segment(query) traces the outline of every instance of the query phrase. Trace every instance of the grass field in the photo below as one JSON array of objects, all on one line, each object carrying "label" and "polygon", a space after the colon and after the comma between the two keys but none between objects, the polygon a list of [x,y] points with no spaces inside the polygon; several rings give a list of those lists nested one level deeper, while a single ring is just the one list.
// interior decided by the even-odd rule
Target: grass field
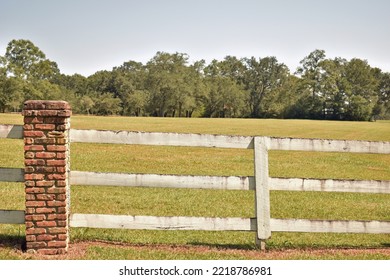
[{"label": "grass field", "polygon": [[[142,231],[87,229],[71,229],[72,248],[83,247],[83,254],[75,254],[73,258],[103,259],[264,259],[390,259],[390,236],[385,234],[320,234],[298,233],[273,233],[267,245],[270,250],[266,253],[254,251],[254,233],[230,232],[164,231]],[[71,170],[137,173],[208,175],[253,175],[253,150],[147,146],[135,145],[116,145],[73,143],[71,147]],[[254,193],[250,191],[232,191],[138,188],[83,186],[71,186],[71,211],[75,213],[91,213],[169,216],[254,217]],[[366,122],[345,122],[294,120],[207,119],[140,118],[72,116],[72,128],[219,134],[236,135],[260,135],[292,137],[382,141],[390,141],[390,121]],[[273,218],[293,218],[355,220],[390,220],[390,195],[376,194],[271,191],[271,214]],[[390,155],[293,152],[270,151],[270,176],[277,177],[331,178],[390,180]],[[15,252],[10,244],[15,244],[25,236],[23,226],[0,225],[0,259],[25,258],[35,257]],[[0,167],[23,167],[23,144],[21,140],[0,139]],[[23,209],[24,201],[23,184],[0,183],[0,209]],[[22,117],[14,114],[0,114],[0,124],[22,124]]]}]

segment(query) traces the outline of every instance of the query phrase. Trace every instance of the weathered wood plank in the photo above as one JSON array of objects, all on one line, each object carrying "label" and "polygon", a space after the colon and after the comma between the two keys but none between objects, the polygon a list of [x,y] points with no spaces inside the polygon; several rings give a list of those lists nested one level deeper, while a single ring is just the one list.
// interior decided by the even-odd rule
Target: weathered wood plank
[{"label": "weathered wood plank", "polygon": [[270,178],[270,189],[273,190],[298,191],[312,191],[335,192],[345,192],[368,193],[390,193],[390,181],[368,180],[346,180],[324,179],[315,179],[293,178]]},{"label": "weathered wood plank", "polygon": [[71,142],[107,143],[122,144],[156,145],[177,146],[206,147],[229,148],[243,148],[241,149],[253,148],[252,139],[254,137],[236,136],[210,135],[206,134],[188,134],[170,133],[148,132],[115,131],[85,130],[78,130],[72,129],[70,133]]},{"label": "weathered wood plank", "polygon": [[72,214],[70,218],[70,226],[73,227],[109,228],[130,229],[163,230],[194,230],[217,231],[251,231],[255,230],[255,219],[245,218],[217,218],[195,217],[167,217],[145,216],[106,215],[98,214]]},{"label": "weathered wood plank", "polygon": [[71,171],[71,184],[78,185],[94,185],[117,186],[140,187],[158,187],[181,188],[217,189],[226,190],[249,190],[250,188],[254,189],[253,177],[244,177],[228,176],[224,177],[220,176],[194,176],[147,174],[134,174],[112,173],[80,172],[82,171]]},{"label": "weathered wood plank", "polygon": [[[253,149],[253,137],[249,136],[232,136],[201,134],[188,134],[170,133],[148,132],[112,131],[88,130],[81,130],[71,129],[71,142],[78,142],[105,143],[128,144],[155,145],[188,146],[230,148],[245,148]],[[390,154],[390,142],[382,142],[349,140],[306,139],[300,138],[286,138],[270,137],[271,144],[269,148],[272,150],[295,150],[306,151],[329,152],[379,153],[386,154]],[[0,125],[0,138],[23,139],[23,126],[19,125]]]},{"label": "weathered wood plank", "polygon": [[[198,176],[147,174],[100,173],[94,172],[71,171],[71,184],[76,185],[116,186],[141,187],[188,188],[231,190],[255,190],[254,176],[247,177],[243,176]],[[269,190],[296,191],[312,191],[335,192],[381,193],[390,193],[390,181],[364,180],[366,181],[351,180],[313,179],[295,178],[269,178]],[[16,177],[23,181],[22,173]],[[3,169],[0,169],[0,178],[4,178],[1,175]],[[24,172],[21,168],[19,172]]]},{"label": "weathered wood plank", "polygon": [[0,182],[24,182],[24,169],[16,168],[0,168]]},{"label": "weathered wood plank", "polygon": [[0,210],[0,224],[24,224],[25,220],[25,212],[21,210]]},{"label": "weathered wood plank", "polygon": [[[77,227],[104,228],[132,229],[147,230],[194,230],[217,231],[256,231],[256,219],[252,218],[217,218],[195,217],[167,217],[145,216],[110,215],[96,214],[81,214],[75,213],[70,216],[70,227]],[[390,233],[390,222],[384,221],[348,221],[326,220],[285,219],[275,219],[271,218],[270,223],[272,232],[307,232],[318,233],[322,232],[333,233],[359,233],[386,234]]]},{"label": "weathered wood plank", "polygon": [[265,248],[265,240],[271,237],[270,218],[270,202],[269,181],[268,160],[268,156],[269,138],[265,137],[254,137],[254,151],[255,195],[255,209],[257,221],[257,229],[256,242],[263,251]]},{"label": "weathered wood plank", "polygon": [[325,152],[341,152],[364,153],[371,153],[390,154],[390,142],[381,142],[349,140],[335,140],[317,139],[283,138],[276,138],[272,137],[271,142],[270,149],[275,150],[297,150],[302,151]]},{"label": "weathered wood plank", "polygon": [[271,219],[271,227],[272,231],[281,232],[307,232],[318,233],[322,232],[333,233],[361,233],[382,234],[386,234],[390,233],[390,222],[386,221],[354,221],[316,220],[292,219]]},{"label": "weathered wood plank", "polygon": [[0,124],[0,138],[22,139],[23,139],[23,126],[19,125],[4,125]]}]

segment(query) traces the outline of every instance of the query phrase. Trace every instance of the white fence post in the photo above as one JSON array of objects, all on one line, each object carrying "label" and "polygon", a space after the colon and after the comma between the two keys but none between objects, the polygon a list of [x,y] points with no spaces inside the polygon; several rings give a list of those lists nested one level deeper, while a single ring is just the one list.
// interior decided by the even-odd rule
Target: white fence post
[{"label": "white fence post", "polygon": [[269,179],[268,162],[268,148],[270,144],[270,139],[267,137],[254,137],[254,157],[255,179],[255,206],[257,225],[256,245],[262,250],[265,250],[265,240],[271,237],[270,220],[270,202],[269,187],[268,183]]}]

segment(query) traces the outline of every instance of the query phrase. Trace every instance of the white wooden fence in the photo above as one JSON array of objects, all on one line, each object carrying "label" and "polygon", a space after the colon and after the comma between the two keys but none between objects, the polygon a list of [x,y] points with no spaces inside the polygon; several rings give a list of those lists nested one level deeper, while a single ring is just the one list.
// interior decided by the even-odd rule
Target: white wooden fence
[{"label": "white wooden fence", "polygon": [[[286,219],[273,219],[270,215],[270,207],[269,190],[344,192],[377,193],[390,193],[390,181],[367,180],[363,181],[355,180],[310,179],[294,178],[269,178],[268,173],[268,150],[292,150],[322,152],[342,152],[390,154],[390,142],[355,141],[339,140],[306,139],[264,137],[225,136],[219,135],[189,134],[115,131],[81,130],[72,129],[70,133],[71,142],[154,145],[254,149],[255,177],[221,176],[187,176],[169,175],[104,173],[71,171],[71,184],[78,185],[93,185],[139,187],[199,188],[208,189],[239,190],[254,190],[256,194],[255,199],[255,218],[236,218],[171,217],[107,215],[87,214],[71,214],[70,226],[75,227],[177,230],[223,230],[256,231],[261,247],[265,247],[263,241],[270,237],[272,231],[302,232],[374,233],[390,233],[390,221],[344,221],[322,220]],[[23,169],[11,168],[0,168],[0,181],[23,182]],[[0,125],[0,138],[22,139],[22,126],[10,125]],[[0,215],[0,223],[23,223],[23,211],[9,211],[1,210]]]}]

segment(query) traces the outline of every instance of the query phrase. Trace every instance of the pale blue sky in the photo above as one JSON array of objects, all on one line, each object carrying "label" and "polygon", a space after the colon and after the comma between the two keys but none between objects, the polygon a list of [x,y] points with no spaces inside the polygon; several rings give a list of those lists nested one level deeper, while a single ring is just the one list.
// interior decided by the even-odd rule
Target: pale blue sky
[{"label": "pale blue sky", "polygon": [[68,74],[79,73],[87,76],[99,70],[110,70],[128,60],[146,62],[159,51],[188,53],[191,61],[206,59],[207,63],[213,58],[222,59],[227,55],[234,55],[238,57],[254,57],[276,56],[279,61],[285,63],[293,73],[302,59],[315,49],[325,49],[328,58],[341,57],[349,59],[356,57],[367,60],[371,66],[390,72],[390,0],[372,0],[368,1],[354,0],[276,0],[272,1],[256,0],[123,0],[0,0],[0,55],[4,55],[6,46],[11,39],[29,39],[43,51],[49,59],[57,62],[62,73]]}]

